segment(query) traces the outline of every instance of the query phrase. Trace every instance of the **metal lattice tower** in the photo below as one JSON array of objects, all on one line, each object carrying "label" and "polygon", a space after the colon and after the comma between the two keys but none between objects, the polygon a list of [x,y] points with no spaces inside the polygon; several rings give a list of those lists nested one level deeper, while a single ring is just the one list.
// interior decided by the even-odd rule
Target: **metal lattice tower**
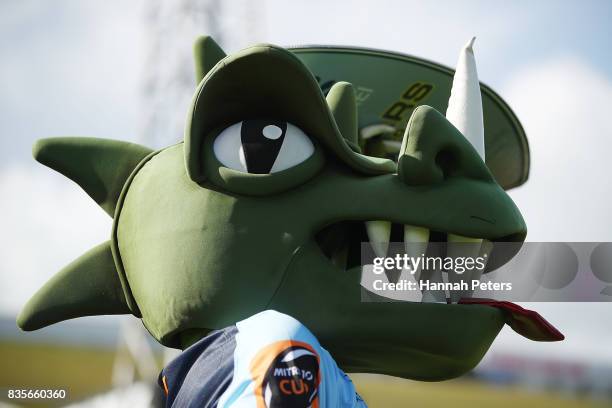
[{"label": "metal lattice tower", "polygon": [[222,4],[222,0],[179,0],[175,1],[153,0],[146,3],[146,37],[147,51],[144,72],[142,129],[140,139],[143,143],[151,147],[162,147],[179,141],[182,137],[187,109],[196,85],[194,77],[194,65],[192,54],[192,44],[196,37],[204,34],[212,36],[223,48],[235,46],[239,48],[262,39],[257,28],[262,26],[261,17],[265,2],[253,2],[245,0]]},{"label": "metal lattice tower", "polygon": [[[231,46],[241,47],[262,39],[256,29],[261,24],[260,13],[265,3],[246,0],[232,2],[232,16],[224,19],[227,3],[222,7],[222,0],[150,0],[144,4],[145,18],[145,33],[146,57],[143,75],[142,125],[139,138],[142,143],[153,148],[160,148],[177,142],[182,139],[184,125],[188,107],[196,87],[192,46],[196,37],[204,34],[212,36],[222,47]],[[125,387],[139,378],[153,383],[160,369],[154,350],[147,341],[148,334],[137,319],[129,319],[121,323],[112,381],[115,387]],[[163,360],[165,364],[177,354],[176,350],[166,349]],[[225,31],[224,27],[232,28]]]}]

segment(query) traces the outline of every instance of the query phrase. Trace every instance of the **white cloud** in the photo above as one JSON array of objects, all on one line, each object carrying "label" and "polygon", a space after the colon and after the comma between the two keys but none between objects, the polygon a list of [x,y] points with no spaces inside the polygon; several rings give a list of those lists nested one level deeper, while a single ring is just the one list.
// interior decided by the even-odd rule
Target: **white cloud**
[{"label": "white cloud", "polygon": [[139,125],[144,47],[140,2],[121,3],[97,2],[63,2],[53,5],[41,2],[26,2],[26,8],[9,7],[0,14],[0,35],[4,41],[0,41],[0,125],[2,129],[0,158],[13,161],[30,160],[29,147],[36,138],[54,135],[85,135],[136,140]]},{"label": "white cloud", "polygon": [[524,338],[506,326],[493,344],[489,354],[499,353],[520,355],[546,359],[612,365],[612,349],[609,345],[612,337],[612,328],[609,323],[612,316],[612,303],[548,303],[540,302],[538,303],[522,304],[522,306],[536,311],[563,333],[566,338],[560,342],[535,342]]},{"label": "white cloud", "polygon": [[[575,58],[562,58],[534,63],[515,73],[501,92],[524,125],[531,147],[532,169],[529,181],[522,187],[512,191],[511,195],[524,216],[529,230],[528,241],[612,241],[612,183],[609,178],[612,147],[612,122],[610,118],[612,103],[612,82],[588,64]],[[612,327],[609,323],[612,316],[612,303],[534,303],[527,306],[539,312],[566,335],[566,340],[558,343],[539,343],[526,340],[506,327],[495,343],[491,352],[505,352],[567,360],[612,363],[612,349],[608,346],[612,333]]]},{"label": "white cloud", "polygon": [[530,178],[526,185],[512,192],[512,196],[525,216],[529,230],[528,241],[600,241],[612,240],[612,185],[610,181],[610,161],[612,150],[612,121],[609,116],[612,105],[612,82],[602,74],[582,61],[574,58],[564,58],[533,64],[516,73],[504,88],[502,93],[525,127],[531,147],[532,167]]},{"label": "white cloud", "polygon": [[0,252],[2,260],[0,264],[0,285],[3,289],[3,294],[0,298],[0,311],[4,314],[15,314],[37,289],[43,285],[54,273],[92,247],[110,238],[111,218],[75,184],[62,176],[42,167],[24,166],[15,165],[4,169],[0,173],[0,222],[2,226],[0,237]]},{"label": "white cloud", "polygon": [[[499,14],[499,8],[486,7],[487,3],[466,5],[462,2],[430,2],[398,0],[375,4],[368,0],[355,0],[350,3],[322,1],[288,2],[268,0],[266,9],[257,16],[264,19],[265,26],[254,34],[263,36],[260,40],[270,41],[281,45],[302,44],[338,44],[378,48],[407,53],[450,65],[455,65],[460,48],[473,36],[478,36],[477,48],[479,60],[494,60],[496,56],[504,54],[503,45],[516,35],[516,23],[511,20],[502,20],[491,17]],[[524,26],[531,23],[537,17],[526,14],[520,23]],[[515,5],[505,5],[506,12],[517,13]]]},{"label": "white cloud", "polygon": [[23,1],[18,7],[7,3],[0,6],[0,60],[0,129],[0,162],[0,222],[2,226],[0,237],[0,286],[7,289],[0,298],[0,314],[15,314],[30,296],[57,271],[87,250],[110,237],[110,218],[75,184],[54,172],[34,163],[30,153],[31,146],[37,138],[60,135],[84,135],[123,139],[136,139],[139,126],[144,47],[142,2],[77,2],[64,0],[52,5],[34,1]]}]

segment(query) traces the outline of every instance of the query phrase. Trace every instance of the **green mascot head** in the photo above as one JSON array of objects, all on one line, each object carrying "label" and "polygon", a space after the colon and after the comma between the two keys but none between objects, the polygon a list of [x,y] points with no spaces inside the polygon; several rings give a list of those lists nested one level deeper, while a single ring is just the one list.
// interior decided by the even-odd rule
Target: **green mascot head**
[{"label": "green mascot head", "polygon": [[[359,254],[361,241],[389,241],[390,231],[399,231],[400,239],[426,242],[455,239],[491,243],[499,241],[523,242],[527,232],[522,216],[504,189],[523,183],[527,177],[528,153],[524,134],[512,112],[490,89],[482,86],[485,140],[472,141],[458,123],[434,108],[444,110],[453,78],[451,70],[416,58],[383,52],[350,48],[306,47],[289,49],[259,44],[228,56],[207,36],[196,41],[195,51],[198,85],[188,112],[183,142],[155,151],[136,144],[104,139],[69,137],[40,140],[34,147],[34,158],[78,183],[114,220],[111,238],[80,257],[53,277],[27,304],[17,320],[23,330],[35,330],[63,320],[87,315],[130,314],[137,316],[155,339],[168,347],[185,348],[208,333],[269,308],[294,316],[312,330],[345,371],[375,372],[426,381],[457,377],[477,365],[505,323],[512,323],[509,313],[488,305],[429,302],[362,302]],[[497,266],[508,259],[498,258]]]}]

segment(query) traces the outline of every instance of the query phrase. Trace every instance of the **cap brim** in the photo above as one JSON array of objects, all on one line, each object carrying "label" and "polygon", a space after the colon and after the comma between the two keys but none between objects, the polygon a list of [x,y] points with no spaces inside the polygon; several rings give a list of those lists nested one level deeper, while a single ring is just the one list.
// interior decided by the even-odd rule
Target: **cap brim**
[{"label": "cap brim", "polygon": [[[396,145],[401,142],[406,124],[415,108],[423,104],[429,105],[441,112],[446,111],[454,74],[454,69],[419,58],[387,51],[340,46],[318,46],[314,45],[289,48],[319,79],[321,86],[325,92],[334,82],[345,81],[352,83],[357,92],[359,128],[382,124],[389,125],[396,129],[394,134],[385,136],[384,140]],[[530,166],[529,147],[525,133],[518,119],[502,98],[489,87],[481,83],[485,134],[486,163],[498,183],[506,189],[521,185],[527,180]]]}]

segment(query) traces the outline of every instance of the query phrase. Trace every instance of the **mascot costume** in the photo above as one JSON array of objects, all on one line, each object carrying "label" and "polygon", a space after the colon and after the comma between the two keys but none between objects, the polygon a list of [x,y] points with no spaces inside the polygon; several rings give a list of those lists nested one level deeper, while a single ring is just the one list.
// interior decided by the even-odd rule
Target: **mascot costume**
[{"label": "mascot costume", "polygon": [[106,139],[66,137],[39,140],[33,150],[35,159],[74,181],[114,219],[111,237],[64,268],[34,295],[18,317],[18,325],[29,332],[66,319],[92,315],[131,314],[140,319],[152,336],[163,345],[184,350],[159,376],[168,407],[365,407],[345,372],[368,372],[426,381],[455,378],[475,367],[506,323],[523,336],[538,341],[562,340],[563,336],[537,313],[507,302],[471,298],[451,299],[424,293],[421,302],[379,301],[361,285],[360,244],[369,241],[377,253],[385,253],[387,243],[471,242],[491,253],[485,273],[507,262],[509,256],[495,256],[495,242],[523,243],[527,230],[520,212],[504,190],[525,183],[529,166],[528,144],[520,123],[500,97],[478,82],[471,41],[462,49],[456,73],[435,63],[397,53],[346,47],[305,46],[286,49],[270,45],[257,45],[227,56],[210,37],[201,37],[195,44],[197,88],[188,112],[183,141],[157,151],[135,144]]}]

